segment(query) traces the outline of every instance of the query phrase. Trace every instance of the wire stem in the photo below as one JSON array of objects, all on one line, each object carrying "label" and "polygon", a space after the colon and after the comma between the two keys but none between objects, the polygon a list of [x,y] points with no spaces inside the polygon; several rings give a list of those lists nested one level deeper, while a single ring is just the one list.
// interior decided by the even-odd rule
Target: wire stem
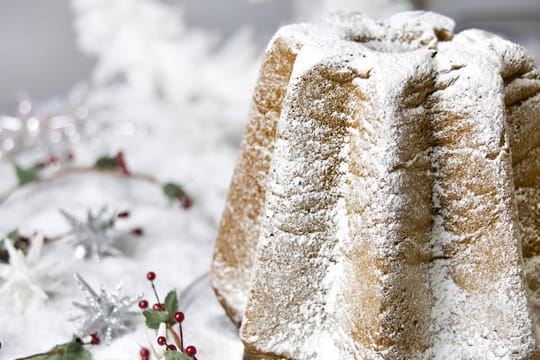
[{"label": "wire stem", "polygon": [[68,167],[66,168],[61,168],[51,175],[32,182],[27,184],[14,186],[0,195],[0,205],[2,204],[18,191],[29,186],[34,185],[38,186],[44,184],[50,183],[65,177],[87,174],[95,174],[132,179],[142,181],[156,185],[160,185],[160,182],[152,175],[142,173],[130,172],[129,175],[125,175],[119,170],[100,169],[93,167]]},{"label": "wire stem", "polygon": [[180,325],[180,335],[179,335],[175,332],[173,327],[171,324],[167,323],[167,328],[170,332],[174,340],[177,347],[182,353],[184,352],[183,343],[182,330]]},{"label": "wire stem", "polygon": [[151,286],[153,290],[155,296],[158,304],[161,304],[158,294],[156,290],[154,282],[152,280],[151,285]]},{"label": "wire stem", "polygon": [[58,355],[62,355],[65,353],[64,349],[54,349],[47,352],[36,354],[26,357],[18,358],[14,360],[26,360],[33,359],[38,357],[47,356]]}]

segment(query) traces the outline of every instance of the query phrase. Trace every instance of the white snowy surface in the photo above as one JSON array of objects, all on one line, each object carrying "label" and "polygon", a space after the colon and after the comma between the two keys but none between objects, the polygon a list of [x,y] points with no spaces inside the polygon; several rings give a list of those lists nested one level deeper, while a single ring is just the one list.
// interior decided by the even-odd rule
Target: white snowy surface
[{"label": "white snowy surface", "polygon": [[[10,297],[0,296],[0,359],[11,359],[46,351],[56,344],[69,341],[76,328],[68,319],[76,312],[70,302],[83,300],[83,295],[77,288],[73,273],[78,272],[96,289],[102,284],[111,290],[122,281],[124,294],[135,295],[142,292],[151,305],[154,301],[150,285],[145,276],[147,271],[156,271],[156,286],[162,298],[173,287],[181,294],[180,305],[186,316],[184,327],[185,343],[197,346],[199,359],[241,359],[242,349],[236,330],[215,299],[206,276],[184,292],[186,287],[209,271],[215,236],[230,177],[234,166],[243,119],[222,118],[216,123],[219,111],[197,107],[179,108],[155,101],[139,99],[132,95],[105,94],[101,97],[115,99],[111,109],[104,116],[141,125],[150,130],[126,137],[111,131],[89,143],[81,143],[75,148],[77,165],[89,165],[101,154],[124,150],[128,165],[133,171],[151,173],[163,181],[178,181],[194,199],[194,206],[187,211],[178,206],[169,206],[160,189],[143,182],[100,175],[71,176],[43,186],[31,186],[18,192],[0,207],[0,234],[18,226],[24,235],[39,230],[50,236],[66,231],[69,227],[57,209],[63,208],[82,217],[88,207],[98,210],[104,203],[117,210],[129,209],[132,215],[118,226],[128,228],[143,226],[145,235],[118,243],[124,255],[117,257],[106,257],[101,263],[74,259],[72,247],[62,242],[44,246],[42,256],[55,262],[54,273],[63,280],[66,290],[42,305],[30,305],[22,315],[14,313]],[[135,317],[136,323],[134,330],[116,338],[109,347],[104,344],[89,348],[97,359],[139,359],[139,344],[146,345],[148,333],[142,314]],[[2,160],[0,164],[0,189],[5,189],[16,181],[9,164]],[[235,124],[232,130],[224,124]]]}]

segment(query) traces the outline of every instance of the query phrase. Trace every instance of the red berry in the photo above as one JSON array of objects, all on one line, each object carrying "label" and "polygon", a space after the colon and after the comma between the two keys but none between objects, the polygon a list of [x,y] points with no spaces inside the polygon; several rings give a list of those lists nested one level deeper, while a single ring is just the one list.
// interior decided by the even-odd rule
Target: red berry
[{"label": "red berry", "polygon": [[183,312],[176,312],[174,316],[175,321],[179,323],[180,323],[184,320],[185,316]]},{"label": "red berry", "polygon": [[74,154],[73,152],[69,152],[67,155],[67,159],[69,160],[73,160],[74,158]]},{"label": "red berry", "polygon": [[164,305],[159,303],[155,303],[154,305],[153,303],[152,309],[155,311],[162,311],[162,310],[164,307]]},{"label": "red berry", "polygon": [[129,217],[130,214],[129,211],[124,211],[117,213],[117,217],[120,218],[125,218]]},{"label": "red berry", "polygon": [[186,347],[185,352],[188,356],[194,356],[197,352],[196,348],[194,348],[196,347],[191,345]]},{"label": "red berry", "polygon": [[154,281],[156,277],[156,274],[154,272],[150,271],[151,272],[148,272],[146,276],[149,281]]},{"label": "red berry", "polygon": [[148,306],[148,301],[146,300],[140,300],[138,306],[142,309],[146,309]]},{"label": "red berry", "polygon": [[184,209],[188,209],[192,206],[193,202],[191,198],[187,196],[185,197],[184,197],[182,201],[182,205]]},{"label": "red berry", "polygon": [[149,350],[145,348],[141,348],[139,353],[140,355],[141,360],[149,360],[150,352]]},{"label": "red berry", "polygon": [[167,347],[168,350],[172,350],[176,351],[177,349],[177,347],[175,345],[171,344],[170,343]]},{"label": "red berry", "polygon": [[100,344],[100,340],[96,333],[92,333],[94,334],[91,334],[91,344],[95,345],[99,345]]},{"label": "red berry", "polygon": [[30,239],[26,237],[22,236],[19,236],[17,240],[14,244],[14,246],[16,249],[20,249],[24,250],[28,248],[30,245]]},{"label": "red berry", "polygon": [[130,174],[125,161],[124,153],[121,151],[119,151],[116,156],[116,159],[121,170],[122,175],[127,176],[131,175]]},{"label": "red berry", "polygon": [[166,338],[163,336],[159,336],[157,339],[157,343],[160,345],[165,345],[166,343]]},{"label": "red berry", "polygon": [[133,234],[137,236],[142,236],[144,232],[142,228],[138,227],[139,228],[135,228],[131,231],[132,233]]}]

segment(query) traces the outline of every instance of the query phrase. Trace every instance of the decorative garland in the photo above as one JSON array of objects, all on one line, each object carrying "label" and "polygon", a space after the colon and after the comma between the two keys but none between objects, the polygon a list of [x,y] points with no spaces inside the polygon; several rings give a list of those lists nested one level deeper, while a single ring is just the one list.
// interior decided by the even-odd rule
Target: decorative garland
[{"label": "decorative garland", "polygon": [[[106,155],[99,157],[92,166],[83,167],[69,166],[60,167],[50,175],[44,176],[43,171],[48,167],[59,162],[58,157],[52,156],[45,161],[39,161],[29,166],[25,167],[13,162],[13,164],[16,176],[18,180],[18,184],[0,195],[0,205],[6,201],[15,193],[23,188],[27,187],[31,184],[39,185],[49,183],[70,176],[92,174],[98,174],[110,176],[126,178],[143,181],[161,188],[163,193],[170,203],[178,203],[185,209],[189,209],[193,203],[192,199],[180,184],[173,182],[159,182],[153,175],[134,172],[129,169],[126,162],[124,153],[120,150],[116,155],[112,156]],[[66,159],[70,161],[75,157],[71,152]]]}]

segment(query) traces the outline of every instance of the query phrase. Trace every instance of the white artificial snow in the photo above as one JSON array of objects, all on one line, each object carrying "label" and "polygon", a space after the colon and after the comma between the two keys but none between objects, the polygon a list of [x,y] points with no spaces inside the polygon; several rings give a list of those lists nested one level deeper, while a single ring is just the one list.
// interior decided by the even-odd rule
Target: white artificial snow
[{"label": "white artificial snow", "polygon": [[[0,343],[0,358],[10,359],[42,352],[59,343],[69,341],[76,328],[68,319],[77,313],[70,302],[81,298],[72,274],[79,272],[90,283],[112,288],[119,282],[124,283],[124,294],[137,294],[142,292],[152,305],[154,301],[150,285],[145,276],[147,271],[156,271],[157,277],[156,285],[161,298],[173,287],[180,293],[202,274],[208,273],[217,229],[230,179],[237,155],[238,140],[227,137],[220,128],[213,125],[213,113],[156,100],[141,99],[138,94],[120,89],[102,89],[93,94],[93,101],[107,104],[107,110],[99,116],[131,123],[137,128],[148,128],[149,132],[121,135],[114,131],[103,132],[98,142],[82,143],[75,149],[76,161],[82,165],[89,165],[100,155],[124,151],[128,167],[134,171],[152,174],[161,181],[174,181],[183,185],[195,204],[187,211],[178,206],[169,206],[159,187],[142,182],[98,175],[73,176],[42,186],[31,186],[18,192],[0,207],[0,233],[4,234],[18,226],[24,235],[39,230],[50,237],[70,230],[57,209],[63,208],[81,217],[89,207],[95,211],[105,204],[114,209],[130,209],[130,218],[118,222],[119,231],[141,226],[144,230],[143,237],[131,237],[117,243],[123,254],[117,257],[104,257],[100,263],[74,259],[73,249],[63,241],[43,246],[43,255],[54,262],[53,273],[63,280],[66,290],[61,294],[53,294],[43,306],[29,306],[21,316],[11,311],[11,298],[0,295]],[[241,359],[243,349],[236,329],[216,300],[207,277],[202,283],[179,300],[186,317],[184,324],[185,342],[196,346],[200,359]],[[143,316],[136,318],[134,329],[115,339],[110,346],[102,345],[90,348],[96,360],[137,360],[141,341],[147,332]],[[14,184],[16,179],[10,167],[3,165],[0,186],[3,190]]]}]

